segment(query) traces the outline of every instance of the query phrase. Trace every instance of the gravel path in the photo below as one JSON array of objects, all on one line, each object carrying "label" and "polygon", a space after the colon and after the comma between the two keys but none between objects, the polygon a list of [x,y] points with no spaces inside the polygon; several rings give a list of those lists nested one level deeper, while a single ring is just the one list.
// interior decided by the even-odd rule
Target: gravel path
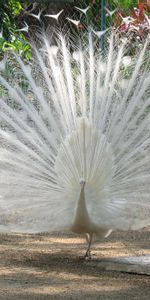
[{"label": "gravel path", "polygon": [[[32,235],[23,235],[19,234],[5,235],[0,235],[0,300],[36,300],[59,299],[76,299],[125,300],[150,300],[150,276],[121,273],[101,270],[97,267],[90,266],[90,262],[87,266],[82,258],[86,249],[85,241],[81,237],[70,234],[60,233],[56,234]],[[138,255],[150,254],[150,230],[145,230],[141,232],[115,232],[106,240],[92,246],[93,257],[99,258],[110,257],[119,257],[127,255],[140,256]]]}]

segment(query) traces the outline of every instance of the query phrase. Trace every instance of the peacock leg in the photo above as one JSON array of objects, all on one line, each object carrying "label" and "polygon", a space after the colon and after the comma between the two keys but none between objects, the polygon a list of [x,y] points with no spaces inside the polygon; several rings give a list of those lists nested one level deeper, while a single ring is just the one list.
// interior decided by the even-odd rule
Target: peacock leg
[{"label": "peacock leg", "polygon": [[87,237],[88,245],[87,250],[84,257],[86,259],[91,259],[91,249],[90,251],[92,240],[93,234],[88,234]]}]

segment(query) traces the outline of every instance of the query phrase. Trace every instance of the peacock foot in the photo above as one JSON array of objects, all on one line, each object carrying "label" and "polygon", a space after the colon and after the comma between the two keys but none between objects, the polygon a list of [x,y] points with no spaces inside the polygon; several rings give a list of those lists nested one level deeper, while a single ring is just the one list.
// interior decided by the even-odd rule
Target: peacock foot
[{"label": "peacock foot", "polygon": [[85,260],[91,260],[92,258],[91,251],[88,249],[85,254],[84,257]]}]

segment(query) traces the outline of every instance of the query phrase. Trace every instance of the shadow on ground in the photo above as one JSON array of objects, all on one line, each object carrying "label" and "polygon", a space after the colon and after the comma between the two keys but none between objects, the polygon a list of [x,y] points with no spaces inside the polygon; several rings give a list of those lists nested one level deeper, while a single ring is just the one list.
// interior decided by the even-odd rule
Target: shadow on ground
[{"label": "shadow on ground", "polygon": [[[102,299],[121,300],[123,299],[150,300],[150,276],[128,274],[122,273],[103,271],[96,267],[86,265],[81,257],[83,257],[86,247],[84,240],[81,237],[70,234],[59,234],[32,235],[23,235],[19,234],[5,235],[0,236],[0,300],[22,300],[26,299],[30,300],[61,299]],[[119,232],[113,233],[109,239],[97,244],[93,245],[93,252],[98,258],[123,256],[128,255],[141,255],[150,254],[150,231],[138,232]]]}]

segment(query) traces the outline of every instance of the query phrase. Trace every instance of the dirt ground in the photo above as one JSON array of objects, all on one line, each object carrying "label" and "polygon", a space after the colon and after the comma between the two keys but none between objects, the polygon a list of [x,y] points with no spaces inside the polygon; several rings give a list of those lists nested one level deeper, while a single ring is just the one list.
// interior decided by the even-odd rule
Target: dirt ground
[{"label": "dirt ground", "polygon": [[[23,235],[19,234],[3,235],[0,236],[0,300],[23,300],[70,299],[78,299],[125,300],[150,300],[150,276],[123,273],[107,271],[103,271],[98,267],[91,267],[89,261],[88,266],[82,258],[80,257],[84,255],[86,249],[86,245],[83,238],[70,234],[61,233],[57,234]],[[114,232],[110,237],[98,244],[94,244],[92,248],[93,258],[116,257],[131,255],[137,256],[146,254],[150,254],[150,230],[145,230],[141,232]]]}]

